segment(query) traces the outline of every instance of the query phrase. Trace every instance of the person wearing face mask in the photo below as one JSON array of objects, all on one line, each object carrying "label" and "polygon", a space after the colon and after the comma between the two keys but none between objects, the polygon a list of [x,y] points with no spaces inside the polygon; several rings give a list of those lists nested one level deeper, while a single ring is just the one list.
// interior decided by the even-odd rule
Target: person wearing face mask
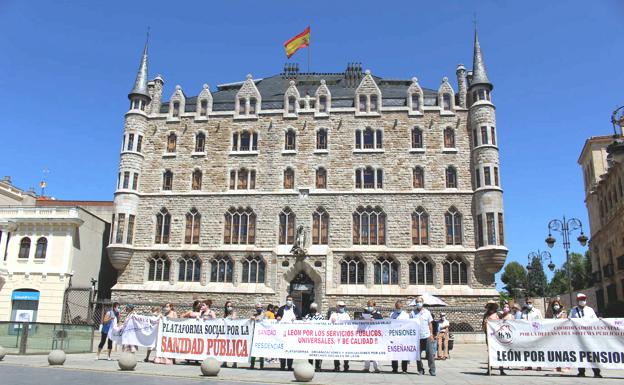
[{"label": "person wearing face mask", "polygon": [[[232,301],[227,300],[224,306],[224,317],[222,317],[226,320],[234,320],[238,319],[237,314],[234,309]],[[221,366],[221,367],[226,368],[228,367],[227,362],[223,362]],[[237,368],[237,363],[233,362],[235,363],[232,363],[232,368]]]},{"label": "person wearing face mask", "polygon": [[437,359],[444,360],[448,359],[448,352],[449,330],[450,324],[447,318],[445,313],[440,313],[440,319],[438,323],[438,327],[439,329],[437,338],[438,342]]},{"label": "person wearing face mask", "polygon": [[114,302],[112,308],[107,308],[103,315],[102,319],[101,336],[101,340],[98,346],[97,354],[95,360],[99,360],[100,355],[103,348],[106,343],[108,343],[107,347],[108,349],[108,356],[107,358],[110,362],[111,356],[113,341],[107,337],[111,326],[120,319],[119,304],[118,302]]},{"label": "person wearing face mask", "polygon": [[[251,320],[255,321],[256,322],[260,322],[266,318],[262,304],[260,302],[256,302],[254,315],[252,315]],[[255,369],[255,367],[256,357],[252,356],[250,360],[250,369]],[[261,371],[264,367],[264,357],[259,357],[260,366]]]},{"label": "person wearing face mask", "polygon": [[[595,311],[591,307],[587,306],[586,295],[582,293],[578,293],[576,297],[577,301],[577,305],[571,311],[570,318],[597,318]],[[595,378],[602,378],[600,369],[592,368],[593,373]],[[578,377],[585,377],[585,368],[578,368]]]},{"label": "person wearing face mask", "polygon": [[[280,307],[277,312],[276,316],[276,320],[280,322],[291,322],[302,319],[301,314],[299,310],[295,305],[293,301],[293,297],[289,294],[286,299],[286,304]],[[280,370],[286,370],[286,366],[290,372],[292,371],[293,359],[280,359]]]},{"label": "person wearing face mask", "polygon": [[[326,319],[318,310],[318,304],[314,302],[310,304],[310,309],[308,314],[304,318],[304,320],[309,321],[321,321]],[[316,373],[321,371],[322,360],[315,360],[309,359],[309,363],[314,365]]]},{"label": "person wearing face mask", "polygon": [[514,320],[515,318],[514,312],[512,312],[508,302],[505,302],[503,306],[501,316],[500,318],[503,320]]},{"label": "person wearing face mask", "polygon": [[[393,319],[405,320],[410,318],[409,313],[403,310],[403,303],[400,299],[395,302],[395,310],[390,314],[390,318]],[[408,360],[402,360],[401,365],[402,373],[407,373],[408,366],[409,362]],[[391,361],[392,369],[393,374],[398,372],[398,360]]]},{"label": "person wearing face mask", "polygon": [[[330,317],[330,321],[334,323],[341,321],[346,321],[351,319],[350,316],[346,310],[346,305],[344,301],[337,301],[336,305],[337,311],[331,313]],[[334,371],[339,373],[340,369],[340,360],[334,360]],[[343,369],[345,372],[349,371],[349,361],[344,359],[343,364]]]},{"label": "person wearing face mask", "polygon": [[554,299],[550,304],[549,307],[552,313],[552,318],[555,319],[566,319],[567,317],[567,313],[562,305],[558,299]]},{"label": "person wearing face mask", "polygon": [[543,317],[540,310],[533,307],[533,301],[531,298],[527,298],[525,302],[525,309],[522,314],[522,319],[525,320],[532,320],[543,319]]},{"label": "person wearing face mask", "polygon": [[512,307],[512,311],[515,319],[517,320],[522,319],[522,309],[520,305],[521,304],[515,303],[514,304]]},{"label": "person wearing face mask", "polygon": [[[424,300],[422,296],[417,296],[415,300],[415,304],[414,308],[410,314],[410,318],[418,320],[420,323],[420,347],[425,347],[427,362],[428,360],[429,373],[432,377],[436,375],[435,358],[434,345],[433,318],[429,310],[424,307]],[[417,361],[418,372],[422,375],[425,373],[421,358],[419,354]]]},{"label": "person wearing face mask", "polygon": [[[362,320],[374,320],[383,319],[382,315],[376,308],[376,303],[371,300],[367,300],[367,306],[362,314]],[[380,373],[378,362],[379,361],[367,360],[364,363],[364,367],[363,372],[369,372],[371,364],[372,362],[373,368],[375,373]]]}]

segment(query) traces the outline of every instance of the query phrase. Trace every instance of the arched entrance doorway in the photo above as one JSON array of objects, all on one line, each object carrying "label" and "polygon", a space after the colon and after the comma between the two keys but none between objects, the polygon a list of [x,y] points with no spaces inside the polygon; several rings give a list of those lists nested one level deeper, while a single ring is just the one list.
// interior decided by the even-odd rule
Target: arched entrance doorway
[{"label": "arched entrance doorway", "polygon": [[314,300],[314,293],[315,285],[313,280],[303,271],[297,273],[290,283],[289,293],[293,298],[295,305],[301,310],[302,316],[308,314],[310,305]]}]

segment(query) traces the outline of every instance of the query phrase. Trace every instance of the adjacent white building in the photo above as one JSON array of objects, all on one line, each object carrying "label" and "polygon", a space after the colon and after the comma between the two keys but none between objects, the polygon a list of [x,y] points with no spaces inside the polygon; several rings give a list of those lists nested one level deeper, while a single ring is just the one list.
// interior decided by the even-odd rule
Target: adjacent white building
[{"label": "adjacent white building", "polygon": [[[5,205],[0,205],[0,321],[62,322],[65,291],[70,287],[91,287],[91,279],[98,279],[104,250],[108,241],[107,233],[108,225],[105,220],[78,205],[72,205],[67,201],[37,200],[33,194],[24,194],[29,198],[23,199],[24,192],[10,185],[10,180],[5,179],[0,185],[0,201]],[[96,205],[102,209],[112,206],[111,202],[100,202]]]}]

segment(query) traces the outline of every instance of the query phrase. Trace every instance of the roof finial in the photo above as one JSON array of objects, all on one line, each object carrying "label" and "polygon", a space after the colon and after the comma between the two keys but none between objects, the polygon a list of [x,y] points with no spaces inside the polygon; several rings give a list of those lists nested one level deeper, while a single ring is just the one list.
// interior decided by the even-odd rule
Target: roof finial
[{"label": "roof finial", "polygon": [[150,29],[148,26],[148,29],[145,43],[143,53],[139,67],[134,85],[132,89],[129,94],[129,97],[134,94],[143,96],[150,97],[148,91],[147,87],[148,79],[148,53],[149,33]]}]

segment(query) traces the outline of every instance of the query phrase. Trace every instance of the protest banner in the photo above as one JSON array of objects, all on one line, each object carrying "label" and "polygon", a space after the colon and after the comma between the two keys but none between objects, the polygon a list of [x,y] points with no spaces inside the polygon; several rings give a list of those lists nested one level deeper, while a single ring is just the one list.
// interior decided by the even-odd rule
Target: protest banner
[{"label": "protest banner", "polygon": [[118,345],[130,345],[154,348],[155,347],[157,338],[159,317],[149,316],[143,316],[132,314],[124,321],[123,325],[118,326],[116,318],[109,330],[108,337],[110,339]]},{"label": "protest banner", "polygon": [[487,336],[490,366],[497,366],[574,367],[609,369],[624,369],[624,319],[575,319],[549,320],[532,320],[488,321],[487,328]]},{"label": "protest banner", "polygon": [[177,359],[202,360],[210,356],[224,362],[244,362],[248,361],[252,341],[253,321],[249,320],[229,320],[225,319],[205,320],[196,319],[174,320],[162,318],[159,327],[156,350],[156,356]]},{"label": "protest banner", "polygon": [[419,323],[413,320],[377,320],[373,321],[341,321],[334,323],[327,321],[296,321],[292,323],[280,323],[272,321],[255,322],[254,338],[252,352],[252,356],[301,359],[331,359],[370,360],[415,360],[419,355]]}]

